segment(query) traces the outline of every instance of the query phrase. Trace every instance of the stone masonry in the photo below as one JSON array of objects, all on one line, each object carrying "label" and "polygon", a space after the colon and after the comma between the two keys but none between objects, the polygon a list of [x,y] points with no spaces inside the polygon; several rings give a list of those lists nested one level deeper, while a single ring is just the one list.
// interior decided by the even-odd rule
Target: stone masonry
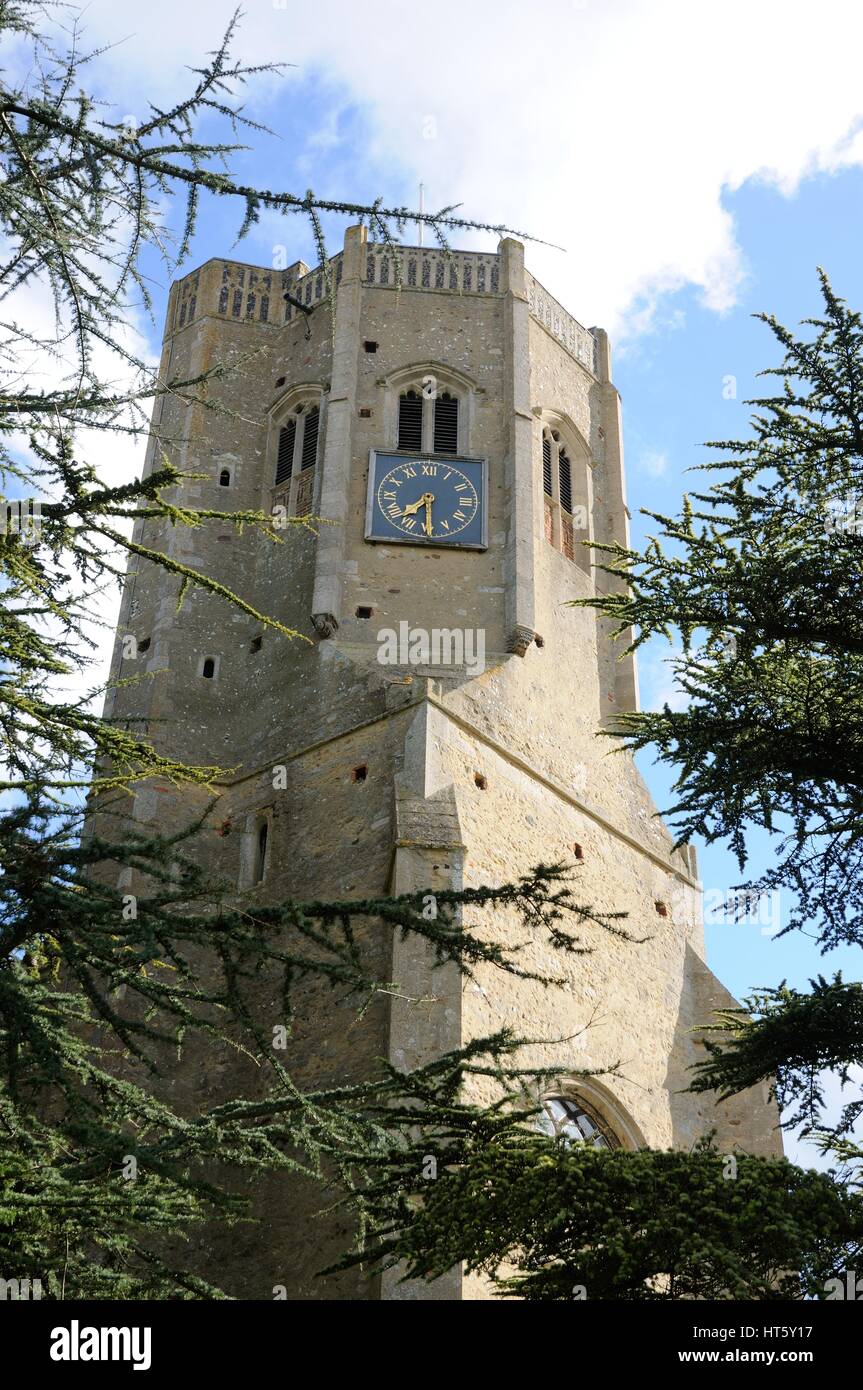
[{"label": "stone masonry", "polygon": [[[775,1111],[762,1088],[719,1106],[681,1091],[699,1050],[696,1028],[732,999],[706,965],[695,851],[676,850],[630,757],[596,734],[611,714],[637,706],[636,665],[591,611],[565,606],[605,580],[563,536],[567,517],[543,489],[543,438],[553,438],[571,462],[576,540],[627,540],[620,406],[605,332],[581,327],[528,273],[521,243],[505,239],[496,254],[373,246],[356,226],[327,268],[273,270],[214,259],[172,286],[161,368],[163,378],[191,378],[220,364],[233,369],[208,388],[220,414],[171,396],[156,408],[147,468],[158,467],[159,440],[190,479],[178,493],[185,504],[229,510],[304,509],[324,521],[283,530],[281,545],[217,521],[194,529],[138,522],[134,538],[202,569],[300,635],[291,642],[199,590],[177,607],[178,580],[142,560],[129,562],[111,676],[144,675],[108,696],[107,715],[141,720],[157,747],[191,763],[229,767],[201,853],[249,899],[352,897],[508,881],[539,862],[578,861],[578,897],[601,910],[626,912],[639,946],[596,933],[593,954],[566,959],[539,942],[525,953],[531,965],[567,979],[552,990],[487,969],[466,986],[453,971],[433,969],[416,943],[394,943],[368,929],[382,978],[399,984],[359,1020],[327,990],[307,991],[289,1058],[303,1084],[339,1084],[367,1074],[381,1055],[406,1068],[505,1024],[524,1036],[571,1040],[525,1058],[572,1066],[567,1094],[588,1102],[625,1146],[688,1147],[711,1129],[723,1150],[780,1153]],[[400,394],[428,379],[458,400],[458,455],[488,460],[488,548],[481,550],[368,542],[365,521],[370,450],[396,451]],[[314,1274],[344,1241],[347,1223],[316,1219],[317,1189],[274,1179],[255,1195],[260,1224],[202,1237],[194,1257],[239,1298],[269,1298],[279,1283],[300,1299],[484,1297],[483,1289],[455,1272],[429,1289],[353,1274],[322,1282]],[[458,665],[381,664],[379,632],[410,626],[484,633],[485,670]],[[241,1056],[200,1050],[172,1071],[171,1094],[177,1104],[207,1104],[261,1082]],[[137,792],[133,814],[142,825],[179,826],[198,810],[200,797],[153,781]],[[311,466],[274,487],[283,428],[318,408],[319,432]],[[621,1074],[584,1084],[576,1072],[618,1062]],[[146,648],[134,661],[122,657],[129,634]],[[505,938],[514,926],[501,913],[491,926]],[[328,277],[335,287],[334,323],[325,297]],[[266,824],[266,863],[255,866]]]}]

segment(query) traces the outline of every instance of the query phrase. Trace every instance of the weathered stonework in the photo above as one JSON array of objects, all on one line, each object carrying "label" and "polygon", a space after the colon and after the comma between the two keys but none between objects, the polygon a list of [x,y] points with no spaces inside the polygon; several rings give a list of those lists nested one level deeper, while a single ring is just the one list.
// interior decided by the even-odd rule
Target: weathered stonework
[{"label": "weathered stonework", "polygon": [[[117,689],[106,706],[113,718],[144,718],[156,746],[189,762],[228,767],[205,857],[252,899],[348,897],[509,881],[540,861],[579,858],[578,896],[602,910],[627,912],[639,946],[596,933],[593,954],[566,960],[540,942],[527,946],[524,959],[566,982],[549,989],[487,969],[466,986],[453,970],[436,970],[416,942],[394,942],[367,928],[382,979],[399,983],[359,1021],[327,989],[310,987],[298,1019],[290,1061],[303,1084],[340,1084],[365,1074],[382,1054],[405,1068],[507,1023],[523,1036],[571,1039],[558,1047],[533,1047],[528,1063],[554,1060],[573,1069],[572,1089],[599,1110],[624,1145],[686,1146],[713,1128],[721,1146],[766,1154],[780,1151],[775,1112],[762,1088],[721,1107],[681,1091],[700,1045],[693,1030],[730,997],[705,964],[695,851],[676,850],[628,753],[610,752],[596,731],[611,713],[637,707],[636,666],[592,612],[563,605],[591,592],[591,575],[546,539],[542,430],[556,429],[572,460],[574,494],[587,500],[587,534],[596,540],[627,539],[620,411],[605,332],[584,329],[526,273],[522,245],[507,239],[495,255],[402,248],[398,286],[393,256],[354,227],[328,269],[337,288],[334,325],[324,299],[324,275],[299,263],[283,273],[212,260],[171,289],[161,372],[191,377],[220,363],[238,368],[209,389],[236,414],[214,414],[171,398],[157,411],[147,467],[158,467],[160,439],[181,468],[197,474],[178,494],[189,504],[238,510],[273,506],[276,452],[286,403],[307,399],[322,411],[312,504],[323,525],[286,530],[279,546],[216,522],[192,531],[139,522],[135,538],[201,568],[302,637],[283,640],[206,593],[194,592],[177,611],[177,581],[133,559],[124,590],[112,675],[150,672],[153,678]],[[459,453],[488,459],[488,550],[466,551],[367,543],[363,535],[370,450],[396,446],[398,393],[410,375],[433,375],[460,398]],[[428,1290],[354,1274],[324,1284],[313,1278],[345,1233],[312,1219],[316,1190],[274,1180],[256,1196],[262,1226],[204,1239],[198,1257],[239,1297],[269,1297],[278,1283],[296,1297],[482,1297],[456,1272]],[[418,627],[483,630],[486,669],[380,665],[378,633],[405,622]],[[189,1106],[241,1088],[254,1095],[261,1079],[241,1057],[197,1046],[173,1075],[172,1098]],[[186,822],[200,800],[155,782],[135,797],[136,818],[163,827]],[[253,883],[254,838],[263,816],[269,828],[265,876]],[[574,1074],[617,1061],[621,1075],[585,1085]],[[126,633],[151,642],[134,667],[121,656]],[[502,939],[514,939],[517,925],[500,912],[492,925]]]}]

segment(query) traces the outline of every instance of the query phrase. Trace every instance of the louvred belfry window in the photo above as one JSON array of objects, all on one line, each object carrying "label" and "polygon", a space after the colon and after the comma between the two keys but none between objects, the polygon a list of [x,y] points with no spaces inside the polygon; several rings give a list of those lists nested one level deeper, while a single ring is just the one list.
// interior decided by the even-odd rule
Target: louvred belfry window
[{"label": "louvred belfry window", "polygon": [[399,400],[398,431],[398,450],[419,452],[422,446],[423,400],[418,392],[411,390],[401,396]]},{"label": "louvred belfry window", "polygon": [[542,434],[542,468],[544,503],[544,528],[546,539],[569,560],[577,564],[587,573],[591,573],[589,554],[581,542],[590,538],[589,505],[587,499],[589,486],[587,461],[577,455],[574,465],[569,451],[557,429],[546,425]]},{"label": "louvred belfry window", "polygon": [[317,451],[319,427],[319,411],[317,407],[312,407],[306,416],[303,436],[301,456],[301,467],[303,471],[314,467],[317,460]]},{"label": "louvred belfry window", "polygon": [[434,453],[458,453],[458,400],[449,393],[445,392],[434,400],[434,426],[433,447]]},{"label": "louvred belfry window", "polygon": [[320,432],[320,408],[318,404],[300,403],[285,420],[279,429],[275,468],[274,488],[282,489],[276,500],[288,509],[288,515],[305,516],[312,513]]},{"label": "louvred belfry window", "polygon": [[277,486],[290,479],[293,469],[293,460],[296,437],[296,418],[292,417],[287,422],[279,431],[279,438],[275,482]]},{"label": "louvred belfry window", "polygon": [[559,473],[559,495],[561,508],[568,513],[572,513],[572,473],[571,464],[563,446],[560,446],[558,455]]},{"label": "louvred belfry window", "polygon": [[552,471],[551,440],[545,435],[542,442],[543,482],[544,492],[547,497],[552,497]]}]

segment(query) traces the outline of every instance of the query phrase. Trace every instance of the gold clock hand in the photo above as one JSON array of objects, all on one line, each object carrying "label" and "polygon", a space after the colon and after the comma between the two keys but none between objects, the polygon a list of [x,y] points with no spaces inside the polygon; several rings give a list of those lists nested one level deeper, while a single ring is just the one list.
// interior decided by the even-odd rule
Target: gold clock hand
[{"label": "gold clock hand", "polygon": [[432,523],[432,506],[435,499],[433,494],[427,492],[422,499],[425,503],[426,518],[423,529],[430,538],[433,532]]},{"label": "gold clock hand", "polygon": [[419,509],[425,502],[425,495],[422,495],[415,503],[407,505],[402,509],[402,516],[415,515]]}]

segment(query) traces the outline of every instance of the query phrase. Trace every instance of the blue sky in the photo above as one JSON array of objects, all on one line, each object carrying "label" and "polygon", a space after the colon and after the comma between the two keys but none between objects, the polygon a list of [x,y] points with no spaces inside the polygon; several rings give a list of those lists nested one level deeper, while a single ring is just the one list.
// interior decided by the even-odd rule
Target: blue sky
[{"label": "blue sky", "polygon": [[[615,347],[615,379],[623,397],[629,499],[636,542],[649,530],[639,507],[677,511],[690,467],[706,456],[701,441],[743,434],[757,371],[778,361],[774,340],[750,315],[763,309],[792,324],[820,309],[815,267],[821,263],[852,306],[863,307],[860,231],[863,211],[863,90],[858,83],[863,14],[839,0],[823,0],[814,26],[810,5],[797,0],[728,1],[716,9],[671,0],[542,0],[528,11],[514,0],[445,0],[426,14],[350,6],[347,0],[255,0],[240,30],[239,52],[249,60],[286,59],[297,66],[248,88],[248,113],[275,129],[233,162],[239,177],[271,188],[414,205],[420,179],[426,183],[426,207],[462,201],[466,215],[523,228],[566,247],[566,253],[529,245],[528,266],[583,323],[607,326]],[[92,42],[124,40],[95,64],[94,77],[118,116],[145,116],[144,90],[164,104],[188,86],[187,65],[216,43],[232,7],[221,0],[179,6],[155,0],[146,8],[92,0],[85,18]],[[860,971],[849,950],[821,959],[805,937],[769,939],[753,924],[708,926],[708,957],[714,969],[735,993],[785,977],[801,986],[816,969]],[[188,269],[215,254],[270,264],[275,246],[286,245],[289,260],[315,261],[310,235],[301,220],[266,217],[240,248],[232,249],[240,210],[212,200],[205,204]],[[723,848],[698,849],[705,888],[723,891],[740,880],[735,861]],[[654,705],[670,682],[660,647],[649,649],[641,669],[643,703]],[[668,804],[670,777],[643,755],[639,761],[659,805]],[[772,855],[766,837],[752,838],[752,868],[756,872]],[[163,269],[152,263],[158,320],[168,286]],[[344,221],[327,219],[333,251],[340,245]],[[494,237],[460,236],[458,245],[494,247]],[[736,400],[722,392],[728,376],[736,377]]]}]

